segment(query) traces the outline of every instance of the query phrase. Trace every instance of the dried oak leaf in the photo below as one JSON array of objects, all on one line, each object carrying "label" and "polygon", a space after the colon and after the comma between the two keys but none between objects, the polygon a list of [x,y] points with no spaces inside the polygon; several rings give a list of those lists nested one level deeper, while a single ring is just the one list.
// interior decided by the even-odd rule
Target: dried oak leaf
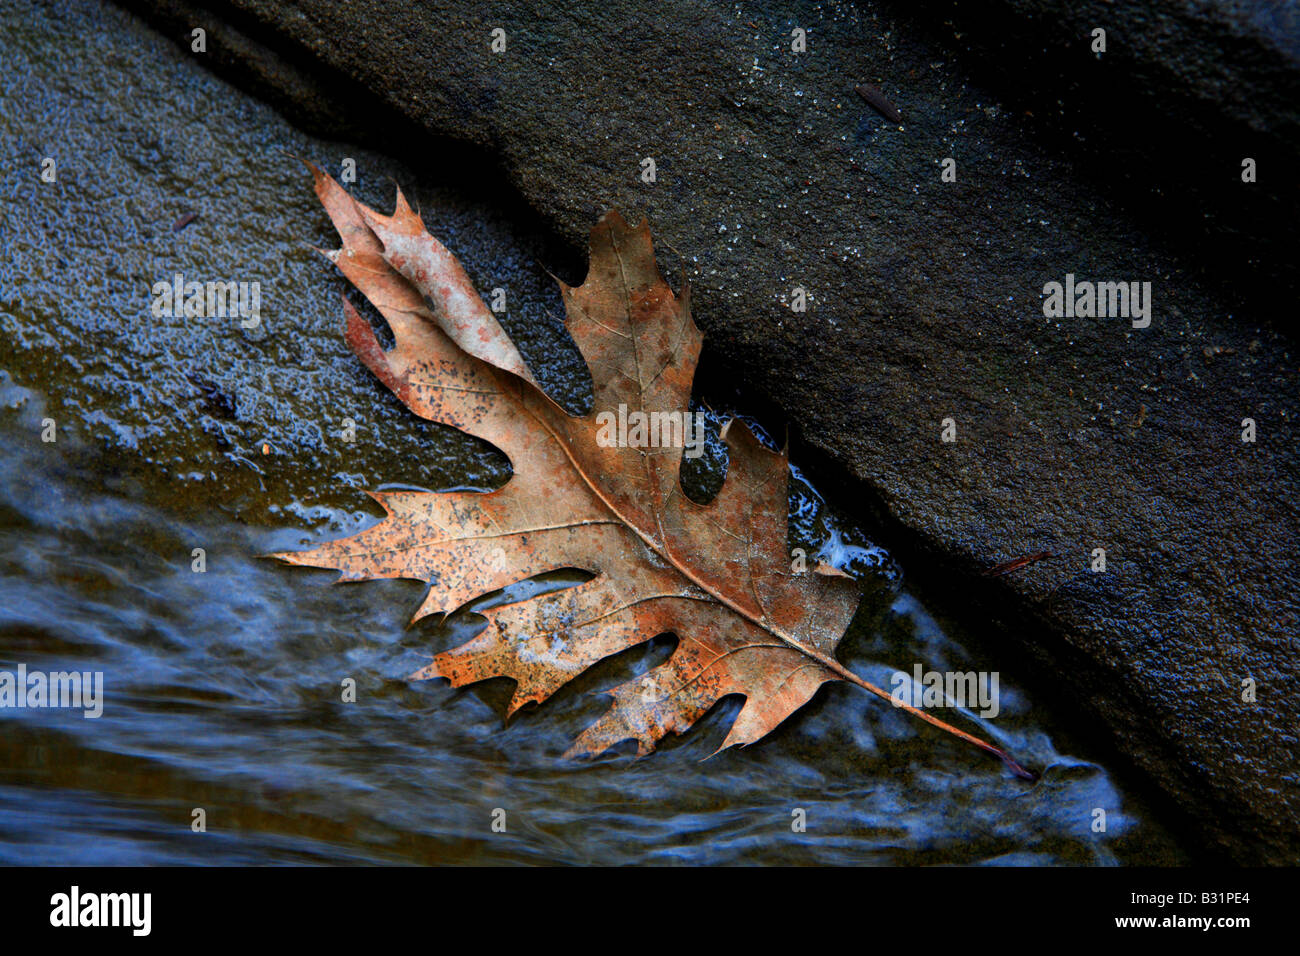
[{"label": "dried oak leaf", "polygon": [[[354,201],[331,177],[312,167],[316,192],[344,242],[328,256],[391,326],[396,345],[385,352],[368,323],[344,300],[346,341],[368,368],[418,416],[458,428],[493,444],[508,456],[514,474],[494,492],[372,492],[387,518],[357,535],[277,557],[292,564],[337,569],[344,581],[400,577],[429,582],[432,588],[412,619],[452,612],[472,599],[543,572],[576,567],[595,576],[580,585],[487,610],[488,627],[467,643],[440,655],[411,678],[447,678],[455,687],[503,675],[517,682],[509,710],[544,700],[594,663],[664,633],[678,635],[673,656],[640,678],[609,690],[614,705],[575,741],[569,754],[596,754],[629,738],[646,754],[668,733],[683,733],[726,694],[746,698],[720,749],[759,740],[809,700],[824,682],[844,679],[891,700],[838,662],[833,654],[860,600],[856,583],[824,564],[798,574],[787,557],[787,457],[764,448],[744,424],[732,421],[722,431],[729,459],[725,483],[707,506],[690,500],[680,487],[681,442],[662,447],[610,447],[598,439],[601,412],[685,413],[703,337],[690,314],[688,290],[676,297],[657,270],[648,225],[632,228],[614,211],[592,230],[589,274],[581,287],[561,286],[569,331],[590,368],[595,400],[588,415],[572,416],[545,394],[455,258],[429,233],[398,191],[395,213],[386,217]],[[908,705],[907,710],[1006,760],[1001,751]]]}]

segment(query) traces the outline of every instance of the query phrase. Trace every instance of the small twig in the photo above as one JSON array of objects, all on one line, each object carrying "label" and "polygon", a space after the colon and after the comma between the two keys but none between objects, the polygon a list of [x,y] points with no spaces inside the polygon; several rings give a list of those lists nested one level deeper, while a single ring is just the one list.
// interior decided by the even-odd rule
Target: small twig
[{"label": "small twig", "polygon": [[857,93],[870,105],[891,122],[902,123],[903,119],[896,107],[889,101],[879,89],[872,85],[863,83],[855,87]]},{"label": "small twig", "polygon": [[1015,571],[1050,556],[1050,551],[1038,551],[996,565],[982,572],[984,576],[990,577],[1001,576]]}]

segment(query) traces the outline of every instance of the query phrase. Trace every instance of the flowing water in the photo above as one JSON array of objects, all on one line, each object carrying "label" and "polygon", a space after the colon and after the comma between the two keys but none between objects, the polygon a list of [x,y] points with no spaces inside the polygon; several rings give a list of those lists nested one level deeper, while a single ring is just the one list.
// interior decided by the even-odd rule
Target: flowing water
[{"label": "flowing water", "polygon": [[[0,4],[3,60],[0,309],[0,671],[93,671],[104,675],[103,711],[0,708],[0,863],[849,863],[1178,863],[1186,851],[1053,711],[1053,701],[1026,692],[1012,657],[975,644],[913,597],[903,571],[846,512],[825,501],[796,466],[791,487],[791,544],[860,578],[865,597],[839,654],[848,667],[886,688],[895,670],[998,671],[1001,711],[993,720],[950,709],[945,717],[993,740],[1044,773],[1035,785],[1015,779],[996,761],[849,686],[830,686],[759,745],[712,756],[739,704],[726,699],[691,731],[642,761],[621,749],[587,762],[561,757],[572,737],[608,705],[598,692],[664,661],[675,644],[667,635],[593,668],[553,698],[502,722],[510,685],[500,680],[461,690],[403,677],[483,624],[474,609],[580,579],[562,574],[484,598],[441,623],[406,624],[426,589],[416,581],[333,585],[334,574],[285,567],[258,556],[355,530],[377,520],[360,487],[494,488],[509,469],[494,451],[450,430],[417,423],[362,370],[338,340],[340,278],[308,248],[334,241],[292,157],[357,157],[366,201],[391,204],[391,177],[411,187],[427,218],[483,289],[506,287],[514,303],[505,322],[543,381],[570,406],[581,406],[589,382],[561,330],[549,269],[578,282],[582,270],[492,187],[437,174],[436,159],[415,172],[366,149],[311,138],[114,8],[78,2]],[[264,283],[263,327],[152,315],[150,287],[175,273]],[[706,498],[726,466],[715,438],[687,484]],[[730,411],[723,382],[697,385],[711,435]],[[47,155],[63,170],[56,184],[38,178]],[[337,437],[345,417],[359,424],[355,442]],[[194,209],[203,216],[177,232],[171,223]]]}]

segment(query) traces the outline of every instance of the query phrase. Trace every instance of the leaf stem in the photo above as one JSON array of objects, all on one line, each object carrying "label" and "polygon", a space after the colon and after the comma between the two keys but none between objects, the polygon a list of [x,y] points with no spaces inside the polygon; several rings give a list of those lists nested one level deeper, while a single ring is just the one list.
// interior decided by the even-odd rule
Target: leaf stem
[{"label": "leaf stem", "polygon": [[959,729],[922,710],[902,701],[835,662],[833,665],[826,663],[844,679],[884,699],[924,721],[961,739],[1000,759],[1018,778],[1032,782],[1040,779],[1038,774],[1025,768],[1002,749],[974,735]]}]

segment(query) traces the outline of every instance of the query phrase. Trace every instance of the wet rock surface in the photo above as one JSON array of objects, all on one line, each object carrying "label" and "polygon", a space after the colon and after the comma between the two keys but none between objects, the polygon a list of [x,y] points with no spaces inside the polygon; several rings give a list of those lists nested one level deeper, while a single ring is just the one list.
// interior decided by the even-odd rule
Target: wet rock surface
[{"label": "wet rock surface", "polygon": [[[530,5],[236,0],[207,8],[145,3],[177,39],[204,25],[213,62],[258,62],[256,83],[274,88],[308,120],[327,123],[336,98],[373,103],[376,115],[486,149],[547,226],[575,249],[605,207],[649,217],[662,246],[683,256],[710,362],[788,418],[804,451],[847,488],[929,587],[1043,664],[1044,678],[1084,720],[1094,720],[1192,819],[1207,841],[1241,860],[1292,861],[1300,847],[1295,539],[1297,372],[1292,344],[1242,290],[1142,222],[1073,158],[1039,137],[1033,121],[971,81],[967,65],[927,31],[873,5],[794,4],[782,10],[694,3],[562,5],[538,12]],[[1043,318],[1041,289],[1064,278],[1153,282],[1155,307],[1148,329],[1121,319]],[[491,253],[444,229],[443,239],[474,271],[500,268]],[[877,84],[905,118],[891,124],[853,93],[856,82]],[[1044,549],[1052,556],[1003,578],[979,574],[998,562]],[[1235,161],[1211,191],[1224,209],[1243,185]],[[509,284],[515,302],[547,301],[538,287]],[[421,175],[437,175],[437,152],[411,158]],[[808,52],[791,53],[793,28],[808,29]],[[943,158],[956,158],[957,182],[940,181]],[[250,240],[248,263],[277,261]],[[506,30],[506,52],[491,52],[491,31]],[[790,310],[796,286],[807,292],[807,312]],[[1243,418],[1257,422],[1257,441],[1241,441]],[[1090,570],[1094,549],[1106,549],[1105,573]],[[300,303],[303,315],[331,313],[327,303]],[[957,441],[941,442],[944,419],[953,419]],[[655,160],[655,183],[643,182],[644,159]],[[277,369],[304,359],[287,346]],[[1257,701],[1243,701],[1244,680],[1256,682]],[[364,183],[383,175],[360,159]],[[259,229],[231,214],[229,228]]]},{"label": "wet rock surface", "polygon": [[[268,508],[355,504],[355,489],[391,481],[454,486],[466,472],[501,481],[509,471],[503,455],[467,436],[411,417],[375,384],[341,340],[342,313],[334,267],[315,250],[337,247],[337,238],[310,190],[311,179],[300,158],[339,168],[346,157],[358,164],[357,193],[378,207],[391,207],[395,182],[414,183],[410,169],[352,144],[307,137],[290,127],[271,109],[230,94],[226,83],[183,62],[165,39],[137,25],[128,52],[145,49],[154,65],[114,87],[109,69],[78,72],[76,62],[120,55],[103,35],[123,29],[128,15],[87,4],[41,9],[15,2],[3,11],[11,28],[0,131],[5,150],[7,200],[0,221],[5,254],[0,263],[0,359],[26,385],[47,391],[61,440],[103,440],[124,452],[126,470],[173,479],[162,487],[178,501],[211,501],[242,520],[265,520]],[[509,287],[512,307],[502,320],[539,358],[540,374],[571,403],[582,399],[567,373],[579,360],[559,321],[559,298],[548,269],[568,269],[518,211],[459,174],[430,177],[438,189],[413,188],[411,195],[455,240],[462,261],[481,288]],[[236,314],[234,296],[224,316],[193,316],[154,295],[156,283],[172,287],[178,274],[183,284],[233,283],[258,286],[257,320]],[[50,62],[48,34],[67,35],[62,62]],[[54,182],[40,177],[47,158],[53,161]]]},{"label": "wet rock surface", "polygon": [[[917,5],[895,0],[888,9],[916,21],[936,43],[955,52],[977,82],[988,85],[1006,105],[1022,116],[1046,148],[1069,157],[1077,173],[1123,208],[1147,232],[1215,275],[1219,294],[1235,290],[1260,310],[1285,309],[1296,299],[1300,278],[1278,251],[1296,244],[1300,196],[1279,173],[1300,160],[1300,7],[1258,0],[1206,3],[1197,0],[1115,3],[1105,0],[975,0]],[[1247,157],[1269,173],[1244,190],[1233,179]]]}]

